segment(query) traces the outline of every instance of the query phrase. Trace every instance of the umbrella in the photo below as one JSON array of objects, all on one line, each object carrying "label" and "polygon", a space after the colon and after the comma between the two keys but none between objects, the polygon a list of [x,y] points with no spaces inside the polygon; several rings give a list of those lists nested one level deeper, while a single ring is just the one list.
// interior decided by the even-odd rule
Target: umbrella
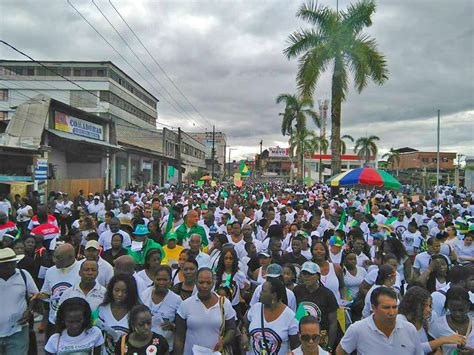
[{"label": "umbrella", "polygon": [[401,185],[399,181],[395,179],[392,175],[383,170],[365,167],[366,168],[358,168],[349,170],[343,173],[337,175],[329,179],[330,185],[333,186],[364,185],[369,185],[393,189],[400,189]]},{"label": "umbrella", "polygon": [[199,180],[208,181],[212,180],[212,177],[208,175],[204,175],[206,176],[202,176]]}]

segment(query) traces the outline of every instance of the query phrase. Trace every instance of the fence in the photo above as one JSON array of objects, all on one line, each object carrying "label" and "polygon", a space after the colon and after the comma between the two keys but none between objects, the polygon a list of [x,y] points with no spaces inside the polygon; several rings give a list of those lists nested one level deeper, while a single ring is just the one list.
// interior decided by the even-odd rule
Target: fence
[{"label": "fence", "polygon": [[105,188],[105,178],[97,178],[95,179],[66,179],[52,180],[48,180],[48,192],[53,191],[57,192],[59,191],[68,193],[71,197],[78,196],[79,190],[83,190],[85,194],[99,192],[103,192]]}]

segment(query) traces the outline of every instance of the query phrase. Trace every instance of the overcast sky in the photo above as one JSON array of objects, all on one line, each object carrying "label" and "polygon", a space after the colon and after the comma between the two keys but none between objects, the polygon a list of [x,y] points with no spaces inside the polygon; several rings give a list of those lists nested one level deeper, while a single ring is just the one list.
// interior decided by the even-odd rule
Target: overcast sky
[{"label": "overcast sky", "polygon": [[[241,1],[175,0],[171,1],[119,0],[112,1],[160,64],[191,102],[208,121],[204,120],[175,89],[137,41],[106,0],[96,0],[97,4],[116,27],[160,82],[154,79],[127,48],[91,2],[84,0],[70,0],[84,15],[154,87],[143,81],[135,71],[63,0],[0,0],[0,37],[38,60],[111,60],[160,99],[158,109],[160,122],[193,131],[211,129],[210,122],[228,135],[228,145],[239,149],[232,152],[233,159],[258,153],[258,143],[262,138],[264,147],[287,146],[287,139],[280,132],[282,106],[274,104],[278,93],[295,93],[296,62],[287,60],[282,54],[289,34],[296,29],[309,26],[295,17],[300,1],[253,0]],[[365,31],[376,39],[381,52],[387,57],[390,79],[381,87],[371,84],[359,95],[352,87],[342,107],[342,134],[349,134],[356,138],[367,134],[380,136],[379,148],[382,153],[392,147],[408,146],[422,150],[436,150],[436,111],[441,109],[441,149],[474,156],[474,2],[470,0],[378,0],[373,25]],[[315,95],[315,101],[330,98],[330,72],[321,77]],[[11,50],[0,45],[0,59],[24,59]],[[168,102],[177,105],[162,88],[162,84],[191,118],[185,119]],[[326,0],[319,3],[336,8],[336,0]],[[338,7],[344,10],[351,1],[341,0]]]}]

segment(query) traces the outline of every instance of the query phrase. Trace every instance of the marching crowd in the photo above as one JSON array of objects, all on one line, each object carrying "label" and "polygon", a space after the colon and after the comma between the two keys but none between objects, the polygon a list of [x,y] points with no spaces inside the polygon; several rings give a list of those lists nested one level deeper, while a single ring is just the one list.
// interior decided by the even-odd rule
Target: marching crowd
[{"label": "marching crowd", "polygon": [[255,183],[239,188],[228,186],[172,186],[108,191],[86,195],[81,191],[71,199],[66,193],[52,192],[43,205],[36,192],[28,198],[0,195],[0,354],[38,354],[38,333],[44,333],[46,354],[306,354],[474,354],[473,306],[474,296],[474,193],[445,186],[437,187],[425,195],[349,188],[335,192],[323,184],[310,187]]}]

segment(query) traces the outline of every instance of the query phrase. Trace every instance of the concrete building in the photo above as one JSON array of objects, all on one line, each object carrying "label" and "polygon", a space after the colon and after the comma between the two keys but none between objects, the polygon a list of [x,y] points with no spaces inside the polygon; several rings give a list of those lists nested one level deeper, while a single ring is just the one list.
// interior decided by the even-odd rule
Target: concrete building
[{"label": "concrete building", "polygon": [[[411,151],[401,151],[399,157],[398,168],[399,170],[416,169],[422,169],[426,168],[428,170],[432,169],[436,169],[437,165],[437,152],[430,152],[413,150]],[[454,169],[454,161],[456,158],[456,153],[440,152],[440,170],[450,170]]]},{"label": "concrete building", "polygon": [[[214,169],[217,176],[221,176],[226,162],[226,155],[227,139],[225,133],[221,132],[215,132],[215,137],[214,141],[215,149],[215,156]],[[188,134],[199,142],[205,145],[205,156],[207,161],[206,165],[209,172],[212,165],[212,130],[207,132],[193,132]]]},{"label": "concrete building", "polygon": [[[110,134],[124,149],[110,157],[110,186],[125,186],[144,178],[148,181],[164,184],[171,166],[177,167],[177,160],[163,155],[163,147],[167,144],[164,140],[162,131],[156,128],[158,99],[111,62],[80,62],[72,61],[62,62],[54,61],[42,62],[47,68],[29,61],[16,61],[0,60],[0,120],[10,120],[17,106],[35,95],[42,94],[58,101],[113,122]],[[73,82],[68,81],[57,74],[60,74]]]}]

